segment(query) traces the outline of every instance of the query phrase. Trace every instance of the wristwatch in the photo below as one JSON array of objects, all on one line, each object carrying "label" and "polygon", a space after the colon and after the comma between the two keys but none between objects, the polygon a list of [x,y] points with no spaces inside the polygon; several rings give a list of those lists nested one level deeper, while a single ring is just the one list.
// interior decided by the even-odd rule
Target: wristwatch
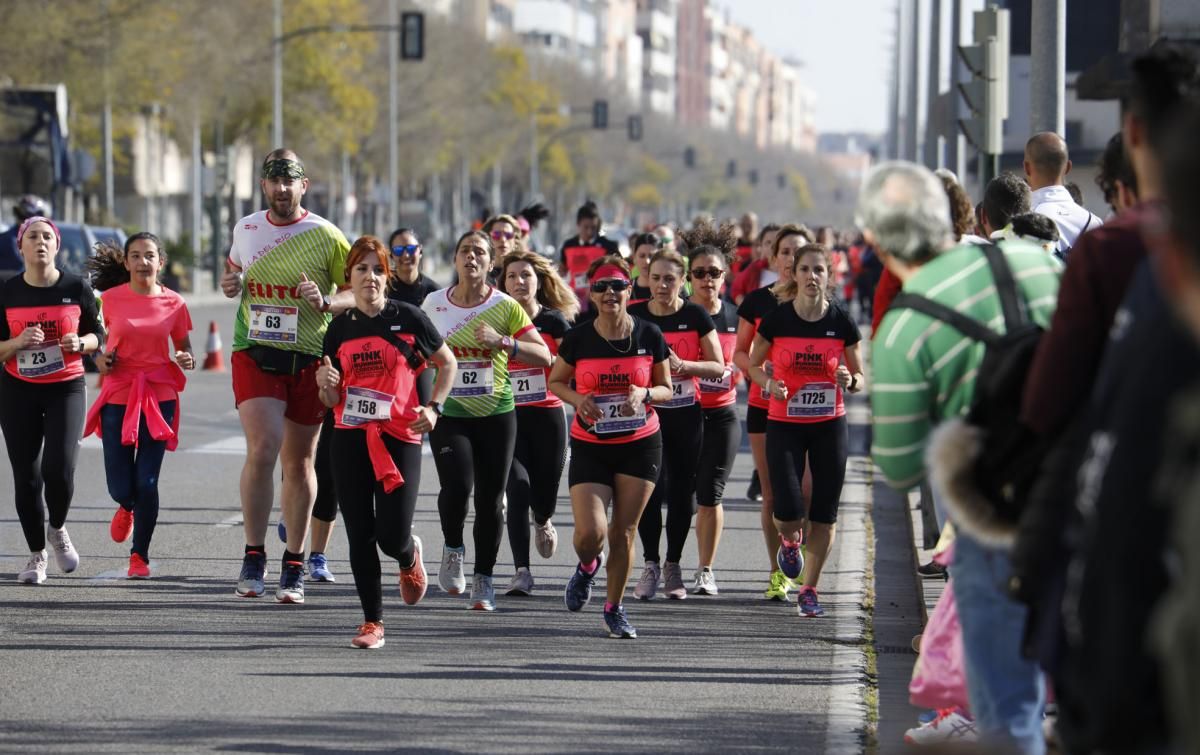
[{"label": "wristwatch", "polygon": [[329,312],[331,308],[332,303],[331,296],[325,294],[322,298],[322,312]]},{"label": "wristwatch", "polygon": [[443,406],[440,402],[434,401],[430,401],[428,406],[437,416],[441,417],[443,414]]},{"label": "wristwatch", "polygon": [[501,343],[502,349],[506,351],[512,351],[514,343],[514,339],[510,336],[502,336]]}]

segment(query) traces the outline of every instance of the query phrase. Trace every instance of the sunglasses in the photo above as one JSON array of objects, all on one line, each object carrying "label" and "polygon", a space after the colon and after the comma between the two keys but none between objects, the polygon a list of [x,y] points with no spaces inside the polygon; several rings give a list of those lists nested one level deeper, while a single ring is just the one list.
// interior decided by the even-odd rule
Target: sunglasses
[{"label": "sunglasses", "polygon": [[601,294],[610,291],[617,293],[625,292],[630,286],[630,282],[620,279],[605,279],[607,280],[596,281],[591,284],[591,292]]},{"label": "sunglasses", "polygon": [[701,280],[708,278],[718,279],[724,276],[725,272],[723,269],[713,268],[695,268],[690,271],[691,278]]},{"label": "sunglasses", "polygon": [[421,244],[411,244],[409,245],[398,245],[392,247],[392,253],[396,256],[415,256],[421,249]]},{"label": "sunglasses", "polygon": [[505,239],[510,240],[514,238],[516,234],[513,232],[505,232],[497,230],[490,231],[491,239],[498,240]]}]

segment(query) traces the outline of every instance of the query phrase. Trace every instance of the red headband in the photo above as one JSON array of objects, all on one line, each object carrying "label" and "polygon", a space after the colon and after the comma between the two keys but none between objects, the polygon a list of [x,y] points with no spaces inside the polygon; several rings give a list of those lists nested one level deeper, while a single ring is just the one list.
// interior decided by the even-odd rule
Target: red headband
[{"label": "red headband", "polygon": [[626,272],[616,265],[608,264],[599,267],[591,277],[593,281],[597,280],[615,278],[629,282],[630,278]]}]

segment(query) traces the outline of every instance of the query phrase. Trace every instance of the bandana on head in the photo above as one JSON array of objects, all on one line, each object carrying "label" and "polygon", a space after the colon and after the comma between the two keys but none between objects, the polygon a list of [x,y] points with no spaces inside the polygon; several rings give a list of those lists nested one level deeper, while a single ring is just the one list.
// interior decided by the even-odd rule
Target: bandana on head
[{"label": "bandana on head", "polygon": [[35,215],[26,219],[19,227],[17,234],[18,249],[26,232],[31,225],[38,222],[43,222],[50,226],[56,238],[58,247],[61,248],[61,234],[59,230],[51,220],[47,217]]},{"label": "bandana on head", "polygon": [[306,177],[302,164],[297,161],[290,159],[276,159],[265,162],[262,167],[261,175],[261,179],[280,178],[298,179]]},{"label": "bandana on head", "polygon": [[596,270],[591,279],[593,281],[607,279],[619,279],[629,283],[629,276],[619,267],[615,265],[602,265]]}]

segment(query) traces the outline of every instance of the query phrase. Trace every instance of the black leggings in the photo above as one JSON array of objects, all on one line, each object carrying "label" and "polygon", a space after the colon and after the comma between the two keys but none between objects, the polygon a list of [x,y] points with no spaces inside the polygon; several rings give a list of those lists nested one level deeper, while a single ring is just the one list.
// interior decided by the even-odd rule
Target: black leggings
[{"label": "black leggings", "polygon": [[[798,423],[768,420],[766,437],[766,453],[771,485],[774,493],[774,517],[781,521],[793,521],[805,518],[815,523],[832,524],[836,522],[848,457],[848,426],[846,418],[842,416],[831,420],[811,423]],[[806,456],[812,477],[812,495],[806,513],[801,488]]]},{"label": "black leggings", "polygon": [[703,410],[703,441],[699,457],[696,481],[697,501],[700,506],[713,507],[722,504],[725,489],[741,440],[741,424],[734,405]]},{"label": "black leggings", "polygon": [[701,408],[698,403],[690,406],[657,411],[660,419],[662,442],[662,461],[658,481],[640,520],[638,530],[646,561],[659,561],[659,541],[663,528],[662,505],[665,500],[667,507],[666,527],[667,533],[666,561],[676,563],[680,561],[696,508],[696,486],[697,466],[702,445],[703,419]]},{"label": "black leggings", "polygon": [[535,522],[541,524],[550,519],[555,512],[559,485],[565,461],[567,430],[563,407],[518,407],[515,411],[517,423],[516,443],[507,486],[508,511],[506,525],[515,567],[529,567],[530,515],[531,510]]},{"label": "black leggings", "polygon": [[475,548],[474,573],[491,577],[502,537],[503,521],[503,498],[514,451],[517,423],[514,411],[497,415],[471,418],[440,417],[431,435],[432,448],[441,487],[438,497],[438,508],[445,545],[452,548],[463,547],[463,531],[468,512],[468,502],[474,487],[475,519],[473,529]]},{"label": "black leggings", "polygon": [[365,432],[357,429],[333,430],[330,445],[332,473],[348,542],[351,567],[365,620],[375,622],[382,621],[382,592],[379,550],[400,564],[411,565],[415,556],[411,528],[420,485],[421,463],[421,448],[419,444],[406,443],[385,434],[383,440],[405,483],[388,494],[377,481],[368,455]]},{"label": "black leggings", "polygon": [[[121,435],[126,404],[107,404],[101,407],[100,416],[107,486],[110,496],[125,510],[132,512],[134,519],[131,550],[149,561],[148,550],[155,530],[159,513],[159,476],[168,441],[155,440],[151,435],[144,414],[140,421],[137,447],[123,444]],[[164,420],[170,425],[177,409],[177,401],[160,401],[159,406]]]},{"label": "black leggings", "polygon": [[335,522],[338,511],[338,501],[332,469],[331,453],[330,449],[335,423],[333,410],[328,410],[320,430],[315,455],[315,468],[317,483],[317,488],[312,517],[323,522]]},{"label": "black leggings", "polygon": [[85,414],[85,385],[83,377],[59,383],[35,384],[11,377],[6,371],[0,383],[0,422],[13,472],[15,506],[30,552],[38,552],[45,548],[45,518],[48,509],[50,527],[59,528],[64,526],[74,491],[74,474]]}]

